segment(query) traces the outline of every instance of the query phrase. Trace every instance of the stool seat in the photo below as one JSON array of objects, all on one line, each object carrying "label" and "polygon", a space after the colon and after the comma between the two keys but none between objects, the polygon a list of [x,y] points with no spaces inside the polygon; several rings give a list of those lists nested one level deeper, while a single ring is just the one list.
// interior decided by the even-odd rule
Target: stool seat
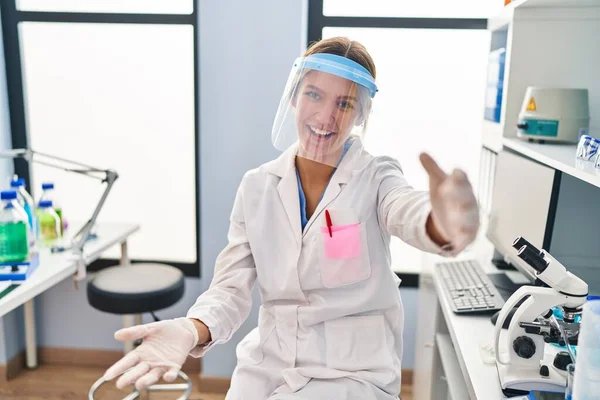
[{"label": "stool seat", "polygon": [[165,264],[149,263],[138,263],[130,265],[110,267],[102,270],[88,283],[87,288],[88,301],[91,306],[99,310],[115,314],[139,314],[159,310],[174,304],[182,298],[184,293],[184,275],[179,269]]}]

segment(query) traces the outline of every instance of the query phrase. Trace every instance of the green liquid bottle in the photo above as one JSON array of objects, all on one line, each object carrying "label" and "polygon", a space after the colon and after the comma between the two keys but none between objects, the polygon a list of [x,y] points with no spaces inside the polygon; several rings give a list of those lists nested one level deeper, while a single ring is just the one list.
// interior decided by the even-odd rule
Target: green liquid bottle
[{"label": "green liquid bottle", "polygon": [[58,216],[60,221],[60,235],[63,236],[64,224],[62,212],[62,209],[58,202],[54,197],[55,196],[54,189],[54,184],[50,182],[46,182],[42,184],[42,188],[43,192],[40,198],[40,202],[46,200],[52,201],[52,207]]},{"label": "green liquid bottle", "polygon": [[12,191],[1,191],[0,196],[2,203],[2,208],[0,211],[0,262],[18,262],[27,260],[29,255],[29,239],[28,235],[29,229],[29,225],[28,216],[20,205],[17,200],[17,192]]},{"label": "green liquid bottle", "polygon": [[28,216],[29,228],[30,229],[29,234],[30,248],[34,248],[37,236],[37,226],[38,226],[35,215],[35,207],[33,199],[25,189],[25,181],[23,178],[19,178],[15,176],[15,178],[11,182],[11,190],[16,191],[17,195],[17,200]]},{"label": "green liquid bottle", "polygon": [[42,245],[52,246],[57,239],[61,237],[60,218],[53,208],[53,204],[51,200],[41,200],[38,206],[37,215],[39,226],[39,239]]}]

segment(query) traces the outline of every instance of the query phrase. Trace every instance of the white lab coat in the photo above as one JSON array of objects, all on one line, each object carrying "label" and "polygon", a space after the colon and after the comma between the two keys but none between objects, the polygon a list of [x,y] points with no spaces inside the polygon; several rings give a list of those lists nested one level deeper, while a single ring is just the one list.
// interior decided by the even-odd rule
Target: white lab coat
[{"label": "white lab coat", "polygon": [[[360,140],[355,139],[333,176],[316,210],[302,232],[295,162],[296,148],[292,147],[275,160],[245,174],[238,191],[231,215],[227,246],[217,258],[214,278],[209,289],[199,297],[186,316],[201,320],[209,327],[213,341],[209,344],[195,349],[191,355],[201,356],[214,345],[228,341],[248,316],[251,306],[251,291],[256,280],[262,301],[258,325],[237,346],[237,363],[226,400],[305,399],[397,399],[400,389],[404,315],[399,289],[400,281],[390,268],[390,235],[394,235],[411,245],[425,251],[438,253],[442,250],[426,235],[425,226],[431,206],[428,193],[414,190],[407,182],[397,161],[387,157],[374,157],[365,151]],[[359,224],[348,232],[356,242],[350,258],[343,260],[326,257],[324,249],[327,234],[325,209],[330,211],[333,225]],[[332,239],[347,240],[334,231]]]}]

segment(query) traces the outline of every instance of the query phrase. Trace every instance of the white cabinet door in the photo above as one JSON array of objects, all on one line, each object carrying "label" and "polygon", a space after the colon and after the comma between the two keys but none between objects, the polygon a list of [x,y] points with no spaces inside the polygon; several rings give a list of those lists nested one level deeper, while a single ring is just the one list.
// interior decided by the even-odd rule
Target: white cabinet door
[{"label": "white cabinet door", "polygon": [[437,297],[432,277],[430,274],[421,274],[419,284],[419,297],[418,302],[419,306],[415,361],[413,387],[414,399],[425,400],[431,400],[432,375],[434,370],[435,338],[436,330],[438,319],[441,315],[438,311]]}]

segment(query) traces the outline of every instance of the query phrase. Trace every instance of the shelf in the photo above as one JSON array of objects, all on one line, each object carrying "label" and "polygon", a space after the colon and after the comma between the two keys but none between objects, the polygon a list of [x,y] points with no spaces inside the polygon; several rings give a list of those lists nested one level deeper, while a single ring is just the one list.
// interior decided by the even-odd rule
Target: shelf
[{"label": "shelf", "polygon": [[536,143],[532,143],[516,138],[504,138],[502,142],[504,146],[537,161],[600,188],[600,169],[595,169],[593,161],[584,161],[576,159],[576,151],[577,145],[573,144],[558,144],[548,143],[542,144]]},{"label": "shelf", "polygon": [[514,0],[507,5],[497,9],[488,20],[488,25],[487,29],[491,31],[502,30],[506,30],[513,19],[514,9],[537,8],[554,8],[552,7],[567,8],[594,7],[600,7],[600,2],[597,0]]},{"label": "shelf", "polygon": [[502,148],[502,139],[503,133],[502,124],[498,123],[484,119],[482,125],[482,144],[486,147],[498,153]]},{"label": "shelf", "polygon": [[446,379],[451,400],[461,400],[471,398],[464,384],[465,379],[463,375],[449,334],[436,333],[436,344],[439,354]]},{"label": "shelf", "polygon": [[504,8],[534,7],[595,7],[599,7],[598,0],[514,0]]}]

